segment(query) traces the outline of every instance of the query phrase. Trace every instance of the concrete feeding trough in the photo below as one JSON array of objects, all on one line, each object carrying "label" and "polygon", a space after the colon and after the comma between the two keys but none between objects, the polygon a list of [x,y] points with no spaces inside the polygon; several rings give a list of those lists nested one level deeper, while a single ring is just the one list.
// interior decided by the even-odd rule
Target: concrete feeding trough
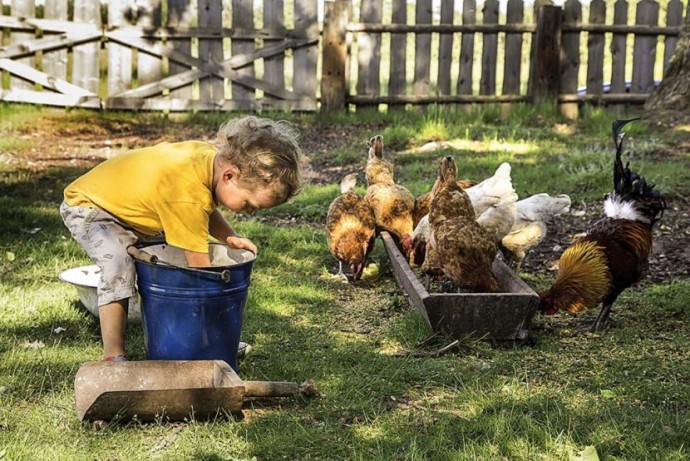
[{"label": "concrete feeding trough", "polygon": [[446,333],[457,339],[469,337],[495,341],[525,341],[528,337],[531,320],[539,305],[539,296],[511,270],[507,265],[497,258],[493,264],[492,269],[497,279],[501,293],[429,293],[410,267],[405,257],[399,250],[388,232],[380,232],[393,269],[394,275],[399,285],[406,293],[413,308],[421,314],[432,331]]}]

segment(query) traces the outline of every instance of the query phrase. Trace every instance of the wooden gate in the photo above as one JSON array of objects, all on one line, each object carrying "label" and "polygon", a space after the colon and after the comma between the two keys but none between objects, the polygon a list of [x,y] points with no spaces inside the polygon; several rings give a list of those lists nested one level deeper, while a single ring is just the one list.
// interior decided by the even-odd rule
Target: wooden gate
[{"label": "wooden gate", "polygon": [[42,6],[35,0],[13,0],[0,17],[1,40],[0,62],[3,78],[0,100],[72,107],[181,111],[196,110],[285,110],[316,111],[318,39],[317,0],[263,0],[263,8],[255,11],[255,0],[136,0],[111,0],[102,5],[98,0],[46,0]]}]

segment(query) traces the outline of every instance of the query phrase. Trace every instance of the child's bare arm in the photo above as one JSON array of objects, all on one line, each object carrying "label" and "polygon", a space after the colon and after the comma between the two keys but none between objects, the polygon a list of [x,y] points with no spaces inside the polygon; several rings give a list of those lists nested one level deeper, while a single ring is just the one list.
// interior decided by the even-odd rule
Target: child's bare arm
[{"label": "child's bare arm", "polygon": [[209,224],[209,233],[220,242],[224,243],[233,248],[249,250],[255,254],[257,253],[257,247],[250,240],[240,236],[236,233],[232,227],[223,217],[218,210],[214,210],[210,215]]},{"label": "child's bare arm", "polygon": [[205,267],[211,267],[210,257],[208,253],[204,253],[196,252],[185,250],[184,252],[188,267],[196,267],[200,268]]}]

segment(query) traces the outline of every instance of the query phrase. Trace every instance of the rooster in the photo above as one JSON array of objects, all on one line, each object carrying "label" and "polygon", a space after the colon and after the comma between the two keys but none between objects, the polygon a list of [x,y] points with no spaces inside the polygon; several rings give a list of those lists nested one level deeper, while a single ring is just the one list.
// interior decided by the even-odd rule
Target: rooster
[{"label": "rooster", "polygon": [[409,254],[412,248],[413,214],[415,199],[411,192],[404,187],[394,182],[393,164],[383,159],[383,137],[378,135],[371,138],[367,144],[368,152],[368,158],[365,170],[367,182],[366,200],[373,212],[378,232],[384,230],[390,232],[394,238],[402,247],[405,254]]},{"label": "rooster", "polygon": [[352,281],[356,281],[360,279],[368,257],[374,246],[376,232],[374,215],[366,200],[354,191],[356,183],[357,173],[353,173],[344,177],[340,185],[341,195],[334,199],[330,205],[327,213],[326,226],[330,252],[339,262],[339,275],[346,277],[343,271],[343,263],[347,264],[351,272]]},{"label": "rooster", "polygon": [[564,251],[560,258],[558,275],[552,287],[540,294],[540,308],[543,314],[552,315],[560,309],[575,314],[602,304],[602,308],[590,330],[598,330],[607,324],[613,304],[621,293],[639,280],[648,267],[648,260],[652,247],[652,229],[661,218],[666,207],[664,199],[645,178],[630,170],[628,164],[624,167],[621,159],[624,137],[620,129],[632,120],[616,120],[612,126],[616,155],[614,166],[614,191],[606,196],[604,207],[605,216],[593,224],[584,236],[578,239]]},{"label": "rooster", "polygon": [[539,193],[519,201],[515,204],[516,210],[515,221],[509,233],[502,238],[499,246],[507,262],[515,262],[515,273],[519,272],[527,251],[540,243],[546,234],[546,222],[552,217],[569,211],[571,203],[569,196],[564,194],[553,197],[546,193]]},{"label": "rooster", "polygon": [[491,268],[497,249],[493,235],[478,224],[472,204],[466,192],[458,186],[456,181],[457,167],[452,157],[446,157],[441,161],[438,177],[432,191],[429,215],[429,224],[432,232],[429,239],[427,256],[423,265],[423,270],[430,275],[442,274],[451,280],[456,286],[478,292],[498,292],[498,284]]}]

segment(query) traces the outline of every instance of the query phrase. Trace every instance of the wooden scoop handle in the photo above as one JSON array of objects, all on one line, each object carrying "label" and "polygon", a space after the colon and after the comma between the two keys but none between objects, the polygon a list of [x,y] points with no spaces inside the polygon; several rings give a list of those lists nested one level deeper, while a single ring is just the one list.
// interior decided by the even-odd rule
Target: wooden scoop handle
[{"label": "wooden scoop handle", "polygon": [[297,395],[299,392],[299,385],[295,382],[260,381],[242,381],[245,388],[245,397],[289,397]]}]

